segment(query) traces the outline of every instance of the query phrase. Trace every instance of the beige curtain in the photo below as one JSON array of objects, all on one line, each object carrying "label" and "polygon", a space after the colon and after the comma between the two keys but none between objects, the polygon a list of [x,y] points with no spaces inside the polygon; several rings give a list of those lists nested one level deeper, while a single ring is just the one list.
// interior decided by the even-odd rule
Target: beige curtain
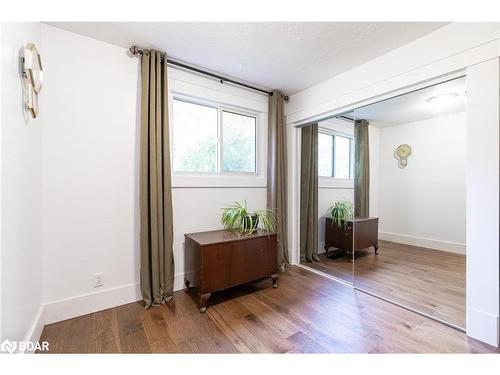
[{"label": "beige curtain", "polygon": [[307,262],[319,261],[318,255],[318,223],[319,219],[318,214],[318,124],[314,124],[302,128],[301,139],[301,170],[300,203],[300,253],[301,261],[309,261]]},{"label": "beige curtain", "polygon": [[283,271],[289,263],[287,239],[287,222],[286,218],[287,210],[287,151],[286,124],[284,123],[283,102],[282,92],[274,91],[272,96],[269,97],[268,130],[268,168],[267,175],[268,179],[267,198],[267,208],[275,210],[277,216],[278,250],[278,268]]},{"label": "beige curtain", "polygon": [[369,166],[369,123],[365,120],[355,120],[355,176],[354,180],[355,190],[355,217],[369,217],[369,175],[370,171]]},{"label": "beige curtain", "polygon": [[173,227],[169,139],[168,110],[167,66],[165,60],[166,56],[157,51],[151,50],[144,53],[141,59],[141,114],[140,137],[140,269],[141,289],[145,307],[162,304],[173,296],[174,269],[173,250]]}]

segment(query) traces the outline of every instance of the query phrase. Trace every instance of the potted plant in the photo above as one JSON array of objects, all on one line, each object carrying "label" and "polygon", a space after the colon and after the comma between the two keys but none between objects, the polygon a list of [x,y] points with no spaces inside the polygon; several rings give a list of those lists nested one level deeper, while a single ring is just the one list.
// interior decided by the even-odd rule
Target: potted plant
[{"label": "potted plant", "polygon": [[337,225],[339,228],[343,225],[347,225],[347,221],[353,218],[353,204],[348,201],[338,201],[330,208],[330,212],[332,219],[332,223]]},{"label": "potted plant", "polygon": [[261,228],[269,232],[275,231],[276,227],[276,216],[273,210],[267,209],[257,210],[252,213],[248,212],[246,201],[242,204],[235,202],[231,205],[222,209],[223,211],[221,221],[225,229],[234,230],[246,235],[250,235],[256,231],[259,224]]}]

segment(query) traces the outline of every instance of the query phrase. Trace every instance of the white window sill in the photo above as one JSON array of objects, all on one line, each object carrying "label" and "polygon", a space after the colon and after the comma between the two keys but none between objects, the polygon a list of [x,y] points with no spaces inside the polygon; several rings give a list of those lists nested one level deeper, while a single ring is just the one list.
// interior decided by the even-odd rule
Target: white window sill
[{"label": "white window sill", "polygon": [[241,188],[245,187],[250,188],[267,188],[267,177],[259,175],[240,173],[235,173],[234,175],[228,174],[211,174],[201,175],[191,174],[187,175],[175,174],[172,175],[172,188]]},{"label": "white window sill", "polygon": [[318,187],[319,189],[324,188],[332,188],[353,189],[354,187],[354,180],[350,179],[340,179],[328,177],[319,177],[318,180]]}]

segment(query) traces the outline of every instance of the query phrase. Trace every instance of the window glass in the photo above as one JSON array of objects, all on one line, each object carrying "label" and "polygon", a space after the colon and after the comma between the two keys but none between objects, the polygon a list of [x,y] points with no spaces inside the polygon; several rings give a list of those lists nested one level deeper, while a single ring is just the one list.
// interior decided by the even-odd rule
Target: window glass
[{"label": "window glass", "polygon": [[318,133],[318,175],[321,176],[332,177],[333,163],[333,136],[322,133]]},{"label": "window glass", "polygon": [[217,108],[210,107],[178,100],[173,100],[173,170],[181,172],[217,172],[217,167],[218,120],[218,112]]},{"label": "window glass", "polygon": [[334,136],[335,146],[334,148],[335,152],[335,169],[334,174],[335,178],[344,179],[350,179],[350,154],[351,156],[350,148],[350,144],[351,140],[349,138],[340,136]]},{"label": "window glass", "polygon": [[223,143],[222,147],[223,153],[223,172],[256,172],[256,118],[235,113],[223,111],[222,125]]}]

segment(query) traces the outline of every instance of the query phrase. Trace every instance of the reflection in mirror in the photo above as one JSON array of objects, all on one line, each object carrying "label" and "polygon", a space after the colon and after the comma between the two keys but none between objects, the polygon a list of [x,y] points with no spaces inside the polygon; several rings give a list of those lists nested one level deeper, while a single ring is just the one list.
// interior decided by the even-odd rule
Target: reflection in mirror
[{"label": "reflection in mirror", "polygon": [[302,264],[349,283],[353,281],[352,261],[354,201],[354,121],[349,114],[336,117],[306,126],[301,129],[300,235],[300,252]]},{"label": "reflection in mirror", "polygon": [[[354,231],[359,251],[355,251],[354,280],[355,287],[461,328],[465,328],[465,157],[466,133],[465,78],[460,78],[356,109],[354,113],[356,125],[364,123],[364,128],[356,127],[355,179],[356,221]],[[370,247],[370,238],[378,235],[378,255]],[[367,221],[378,221],[378,230],[374,233],[374,224],[368,225]]]}]

